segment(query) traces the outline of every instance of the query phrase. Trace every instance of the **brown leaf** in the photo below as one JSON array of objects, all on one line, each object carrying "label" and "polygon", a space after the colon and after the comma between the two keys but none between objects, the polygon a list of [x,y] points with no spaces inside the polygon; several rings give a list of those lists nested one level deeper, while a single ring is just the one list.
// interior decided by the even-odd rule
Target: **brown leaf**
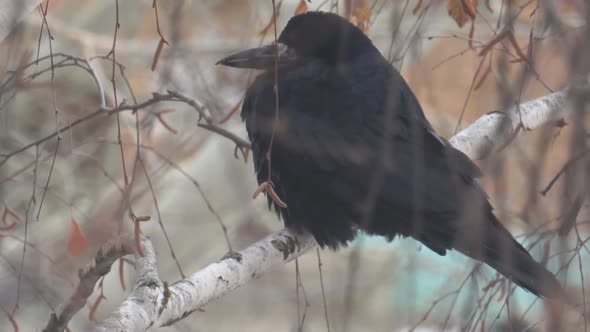
[{"label": "brown leaf", "polygon": [[71,221],[72,226],[69,239],[68,246],[68,250],[72,255],[76,257],[80,255],[87,246],[88,243],[86,238],[81,231],[78,223],[73,217]]},{"label": "brown leaf", "polygon": [[120,259],[119,262],[119,278],[122,289],[124,292],[126,289],[124,274],[124,262],[126,262],[122,259]]},{"label": "brown leaf", "polygon": [[307,0],[300,0],[300,1],[295,11],[294,15],[298,15],[307,12],[308,8],[306,1]]},{"label": "brown leaf", "polygon": [[[22,220],[18,214],[13,210],[7,207],[5,207],[4,211],[3,211],[1,220],[2,222],[2,226],[0,226],[0,230],[4,231],[12,229],[16,224],[17,221],[22,221]],[[12,217],[13,221],[9,223],[8,218],[9,216]]]},{"label": "brown leaf", "polygon": [[360,29],[366,34],[369,32],[370,21],[372,16],[372,11],[369,3],[365,0],[361,1],[355,1],[352,11],[352,15],[350,16],[349,21],[355,25]]},{"label": "brown leaf", "polygon": [[98,308],[98,307],[104,298],[105,299],[104,295],[102,294],[100,294],[92,305],[90,309],[89,316],[88,316],[90,321],[97,322],[96,317],[95,315]]},{"label": "brown leaf", "polygon": [[151,216],[137,216],[136,219],[137,222],[144,222],[149,221],[151,220]]},{"label": "brown leaf", "polygon": [[349,21],[360,29],[366,34],[368,33],[372,14],[371,6],[367,0],[357,0],[353,1],[345,1],[345,15]]},{"label": "brown leaf", "polygon": [[151,69],[153,71],[155,70],[162,51],[163,47],[166,43],[166,41],[162,38],[161,38],[158,44],[152,60]]},{"label": "brown leaf", "polygon": [[279,206],[283,208],[287,208],[288,207],[286,203],[280,199],[280,197],[276,194],[271,182],[271,185],[267,186],[266,190],[270,196],[273,201]]},{"label": "brown leaf", "polygon": [[254,199],[262,192],[266,190],[267,186],[269,186],[269,182],[265,182],[261,184],[260,185],[253,194],[252,197]]},{"label": "brown leaf", "polygon": [[477,9],[477,0],[447,0],[447,7],[449,16],[455,20],[459,27],[462,27],[463,25],[471,20],[474,20],[476,15]]}]

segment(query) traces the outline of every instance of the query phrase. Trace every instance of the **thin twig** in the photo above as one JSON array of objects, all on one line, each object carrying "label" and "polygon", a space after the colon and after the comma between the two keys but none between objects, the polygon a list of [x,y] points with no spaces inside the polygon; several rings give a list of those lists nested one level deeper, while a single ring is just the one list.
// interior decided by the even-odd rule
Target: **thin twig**
[{"label": "thin twig", "polygon": [[51,176],[53,172],[57,155],[61,140],[61,139],[59,132],[59,128],[56,132],[58,133],[57,135],[57,139],[55,148],[52,159],[51,165],[50,167],[48,176],[44,187],[43,188],[42,196],[40,202],[38,211],[36,216],[36,220],[39,221],[40,216],[42,209],[45,196],[49,187]]},{"label": "thin twig", "polygon": [[328,312],[328,308],[327,304],[325,291],[323,279],[322,266],[321,256],[320,253],[319,248],[316,248],[316,252],[318,261],[318,268],[320,279],[320,283],[322,295],[323,305],[324,309],[324,313],[326,324],[327,331],[330,332],[330,326]]},{"label": "thin twig", "polygon": [[[64,126],[59,128],[59,132],[65,132],[97,116],[106,112],[107,115],[116,114],[125,111],[138,111],[147,107],[163,102],[184,102],[196,109],[200,109],[204,114],[207,110],[196,101],[174,91],[168,91],[168,94],[164,94],[154,93],[152,98],[137,104],[123,104],[116,108],[107,107],[105,108],[100,107],[95,111]],[[221,135],[229,139],[241,147],[249,149],[250,145],[247,141],[217,125],[205,123],[200,123],[199,126],[206,129]],[[58,130],[48,135],[30,143],[9,153],[4,154],[0,154],[3,159],[0,162],[1,167],[8,159],[33,147],[38,146],[48,140],[58,135]]]},{"label": "thin twig", "polygon": [[21,286],[22,278],[24,267],[26,254],[26,250],[28,241],[28,236],[29,216],[31,211],[34,211],[36,204],[36,189],[37,177],[39,158],[39,147],[37,145],[35,155],[35,165],[33,171],[33,182],[31,198],[29,199],[25,213],[25,228],[24,233],[23,248],[20,263],[17,286],[17,296],[14,307],[12,313],[13,317],[19,307],[19,304],[21,292]]},{"label": "thin twig", "polygon": [[154,206],[158,217],[158,222],[166,241],[172,257],[176,264],[180,274],[182,278],[186,277],[183,271],[179,261],[174,250],[171,242],[162,220],[162,218],[158,202],[149,174],[142,158],[138,155],[139,164],[140,164],[144,172],[154,202]]},{"label": "thin twig", "polygon": [[138,145],[152,152],[157,156],[179,172],[189,180],[197,189],[208,209],[214,216],[219,224],[222,230],[227,245],[230,252],[234,252],[228,233],[228,229],[220,215],[213,206],[211,200],[208,198],[200,184],[197,180],[176,163],[159,151],[153,147],[143,144]]},{"label": "thin twig", "polygon": [[557,180],[563,175],[565,171],[571,167],[574,164],[586,155],[590,150],[585,150],[576,156],[567,161],[566,163],[551,180],[547,186],[540,193],[544,196],[549,192]]},{"label": "thin twig", "polygon": [[67,325],[74,315],[86,305],[88,299],[93,292],[96,284],[103,277],[110,272],[113,263],[122,257],[134,251],[124,242],[133,240],[124,238],[122,243],[112,244],[104,247],[99,250],[94,260],[93,265],[88,267],[84,270],[80,270],[78,274],[79,282],[74,292],[66,303],[60,308],[59,313],[53,312],[43,332],[61,332],[66,329]]},{"label": "thin twig", "polygon": [[90,71],[90,73],[95,82],[97,86],[100,100],[100,107],[104,109],[108,108],[107,107],[106,102],[106,98],[103,85],[102,84],[101,80],[100,80],[94,67],[91,60],[85,59],[84,60],[88,67]]}]

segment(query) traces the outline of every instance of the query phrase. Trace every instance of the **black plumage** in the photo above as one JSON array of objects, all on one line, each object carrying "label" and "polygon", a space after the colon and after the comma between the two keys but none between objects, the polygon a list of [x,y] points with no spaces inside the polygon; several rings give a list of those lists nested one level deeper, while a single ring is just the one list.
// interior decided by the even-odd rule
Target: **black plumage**
[{"label": "black plumage", "polygon": [[393,239],[396,235],[413,237],[440,255],[451,249],[486,263],[519,285],[538,295],[554,296],[562,291],[553,275],[531,257],[494,216],[486,195],[475,180],[480,174],[478,167],[468,158],[436,133],[425,116],[416,98],[400,74],[380,53],[362,32],[343,18],[329,13],[310,12],[292,18],[278,39],[278,44],[236,53],[220,61],[224,65],[264,70],[251,85],[247,91],[241,113],[252,145],[256,173],[259,184],[267,181],[269,171],[267,158],[275,114],[275,58],[278,66],[279,119],[272,146],[271,178],[275,193],[288,205],[283,208],[267,195],[269,206],[273,205],[289,228],[310,231],[320,245],[335,248],[353,239],[359,230]]}]

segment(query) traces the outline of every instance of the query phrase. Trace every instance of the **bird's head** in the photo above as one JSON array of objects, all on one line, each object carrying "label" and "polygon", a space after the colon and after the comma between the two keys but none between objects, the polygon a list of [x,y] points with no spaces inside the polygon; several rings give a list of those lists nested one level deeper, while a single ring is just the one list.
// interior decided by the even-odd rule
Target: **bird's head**
[{"label": "bird's head", "polygon": [[336,64],[345,63],[366,52],[378,52],[368,37],[359,29],[345,19],[335,14],[320,12],[308,12],[303,14],[292,17],[278,38],[276,47],[274,42],[262,47],[250,49],[233,54],[219,61],[218,64],[241,68],[272,69],[275,64],[275,59],[278,51],[278,64],[282,67],[288,67],[300,65],[308,61],[319,60],[329,64]]}]

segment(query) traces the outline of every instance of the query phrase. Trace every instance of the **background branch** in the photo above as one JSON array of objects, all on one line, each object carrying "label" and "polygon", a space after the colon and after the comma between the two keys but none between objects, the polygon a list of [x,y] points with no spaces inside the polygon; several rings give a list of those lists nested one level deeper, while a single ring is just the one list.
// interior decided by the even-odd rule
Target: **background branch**
[{"label": "background branch", "polygon": [[132,246],[127,244],[133,243],[132,238],[115,244],[107,245],[98,252],[94,260],[94,264],[86,269],[79,271],[79,283],[74,293],[67,302],[63,304],[59,310],[59,314],[55,313],[52,314],[49,321],[43,331],[45,332],[64,331],[71,318],[81,309],[85,306],[88,299],[93,292],[98,280],[110,272],[112,264],[120,258],[133,252]]}]

